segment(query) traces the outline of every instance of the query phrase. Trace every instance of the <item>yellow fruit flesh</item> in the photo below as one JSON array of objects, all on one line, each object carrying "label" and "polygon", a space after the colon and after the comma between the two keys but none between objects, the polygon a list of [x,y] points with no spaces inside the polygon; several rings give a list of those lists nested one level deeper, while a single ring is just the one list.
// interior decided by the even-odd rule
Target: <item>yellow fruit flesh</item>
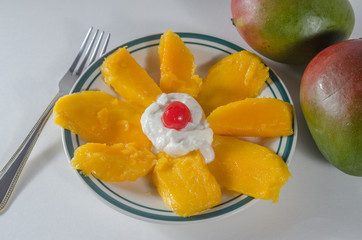
[{"label": "yellow fruit flesh", "polygon": [[177,214],[183,217],[190,216],[210,208],[220,203],[221,201],[221,190],[216,180],[209,171],[203,160],[202,156],[197,150],[184,156],[177,158],[173,158],[163,153],[159,154],[159,158],[153,172],[153,181],[166,206]]},{"label": "yellow fruit flesh", "polygon": [[292,121],[293,120],[292,105],[281,100],[270,98],[250,98],[232,103],[216,108],[207,118],[207,120],[215,134],[226,135],[241,136],[264,137],[273,137],[288,136],[293,134]]},{"label": "yellow fruit flesh", "polygon": [[95,143],[88,143],[76,149],[74,156],[70,164],[75,169],[81,170],[82,173],[88,176],[92,174],[95,177],[106,182],[122,182],[126,180],[134,181],[138,178],[147,175],[152,169],[156,160],[156,156],[146,148],[137,147],[134,143],[124,144],[122,143],[109,146],[105,144]]},{"label": "yellow fruit flesh", "polygon": [[125,48],[121,48],[106,58],[100,67],[104,81],[109,85],[123,98],[129,102],[145,107],[147,107],[151,104],[156,101],[158,96],[162,93],[159,87],[143,68],[141,67]]},{"label": "yellow fruit flesh", "polygon": [[217,107],[224,105],[228,103],[258,96],[265,82],[269,77],[269,68],[263,64],[259,57],[247,51],[242,51],[223,58],[210,68],[206,77],[205,78],[199,93],[198,100],[206,115],[208,115]]},{"label": "yellow fruit flesh", "polygon": [[143,108],[137,107],[103,92],[97,91],[86,91],[64,96],[58,100],[54,108],[54,119],[55,123],[66,129],[78,135],[88,142],[105,143],[109,144],[135,142],[141,146],[151,147],[151,143],[144,134],[140,122],[140,118],[143,112]]},{"label": "yellow fruit flesh", "polygon": [[287,166],[280,156],[279,156],[269,149],[265,147],[233,137],[214,135],[213,147],[215,152],[215,157],[214,161],[208,164],[209,169],[221,185],[228,189],[257,198],[268,200],[278,201],[280,189],[287,181],[291,175]]},{"label": "yellow fruit flesh", "polygon": [[202,79],[197,75],[195,74],[195,70],[196,66],[194,62],[194,58],[191,52],[185,45],[178,35],[168,30],[161,37],[159,48],[159,52],[161,67],[160,66],[161,74],[160,87],[164,93],[168,93],[177,92],[186,93],[190,95],[195,98],[198,94],[200,87],[202,83]]}]

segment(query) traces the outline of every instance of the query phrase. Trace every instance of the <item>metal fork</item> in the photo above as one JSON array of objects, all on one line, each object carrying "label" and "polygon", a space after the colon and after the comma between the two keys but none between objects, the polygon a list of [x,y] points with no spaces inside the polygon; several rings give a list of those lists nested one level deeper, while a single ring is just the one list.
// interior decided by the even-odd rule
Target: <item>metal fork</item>
[{"label": "metal fork", "polygon": [[[91,36],[93,31],[93,27],[90,27],[77,55],[71,66],[59,83],[59,91],[51,102],[17,150],[11,158],[0,172],[0,211],[4,209],[8,201],[25,164],[42,130],[52,113],[52,111],[57,100],[61,97],[69,93],[76,80],[81,74],[86,66],[92,63],[95,59],[103,38],[104,32],[102,31],[98,37],[99,30],[97,29],[93,35],[89,44],[85,52],[84,51]],[[108,34],[103,42],[103,46],[100,53],[99,57],[103,55],[106,51],[110,36],[110,34]],[[83,60],[80,62],[82,56],[83,54]],[[98,38],[97,42],[94,44],[97,38]]]}]

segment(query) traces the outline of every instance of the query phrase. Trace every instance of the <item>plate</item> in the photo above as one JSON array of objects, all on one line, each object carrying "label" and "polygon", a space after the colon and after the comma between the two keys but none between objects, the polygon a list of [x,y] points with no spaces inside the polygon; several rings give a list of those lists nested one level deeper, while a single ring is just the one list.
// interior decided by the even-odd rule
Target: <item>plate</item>
[{"label": "plate", "polygon": [[[113,208],[125,214],[138,219],[160,223],[185,223],[196,222],[219,219],[234,214],[251,205],[257,200],[249,196],[223,191],[222,199],[222,203],[208,210],[196,215],[185,218],[177,216],[165,206],[155,187],[152,184],[151,178],[148,176],[141,178],[134,182],[110,183],[103,182],[93,177],[88,177],[83,175],[78,171],[75,172],[87,186],[102,199]],[[159,65],[158,47],[161,34],[156,34],[137,39],[126,43],[116,48],[104,55],[104,57],[93,63],[80,77],[70,92],[73,93],[85,90],[99,90],[104,91],[114,96],[119,97],[102,79],[100,69],[103,59],[120,47],[128,46],[128,50],[135,59],[149,74],[155,80],[160,78]],[[203,78],[205,77],[209,68],[218,61],[231,54],[240,51],[244,49],[232,43],[219,38],[201,34],[179,32],[178,34],[182,39],[193,54],[197,65],[196,72]],[[248,138],[249,141],[253,141],[270,148],[280,155],[287,164],[289,164],[295,148],[297,136],[297,130],[296,119],[294,115],[293,130],[294,128],[294,135],[286,137],[274,138]],[[270,78],[266,81],[266,86],[262,91],[259,97],[270,97],[280,99],[293,105],[290,95],[282,82],[274,72],[270,69]],[[70,162],[73,157],[74,150],[79,146],[86,143],[83,139],[67,130],[63,130],[62,133],[64,148]]]}]

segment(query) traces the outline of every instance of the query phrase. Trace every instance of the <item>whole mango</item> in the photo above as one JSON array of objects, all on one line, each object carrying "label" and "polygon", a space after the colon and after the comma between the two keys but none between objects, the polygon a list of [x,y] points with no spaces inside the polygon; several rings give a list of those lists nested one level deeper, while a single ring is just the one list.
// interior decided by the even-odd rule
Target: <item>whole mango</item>
[{"label": "whole mango", "polygon": [[355,20],[352,7],[348,0],[305,0],[301,1],[297,0],[231,0],[231,7],[233,22],[240,34],[252,48],[264,56],[279,62],[294,64],[308,63],[316,54],[325,48],[338,42],[348,39],[353,29]]},{"label": "whole mango", "polygon": [[316,56],[308,65],[303,75],[300,90],[300,101],[303,112],[310,131],[319,149],[326,159],[339,169],[348,174],[358,176],[362,176],[362,39],[354,39],[335,44],[325,49]]}]

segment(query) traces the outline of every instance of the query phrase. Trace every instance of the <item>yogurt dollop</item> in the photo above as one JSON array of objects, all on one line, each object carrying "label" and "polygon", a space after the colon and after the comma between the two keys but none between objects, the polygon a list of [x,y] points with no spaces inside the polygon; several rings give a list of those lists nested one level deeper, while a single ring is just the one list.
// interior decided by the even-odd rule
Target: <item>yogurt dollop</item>
[{"label": "yogurt dollop", "polygon": [[[213,132],[206,121],[203,110],[197,101],[189,95],[184,93],[173,93],[167,94],[163,93],[158,97],[157,101],[149,106],[144,112],[141,118],[141,123],[143,131],[153,144],[155,153],[164,152],[173,157],[179,157],[195,150],[200,150],[200,152],[203,156],[206,164],[214,160],[214,152],[212,148]],[[164,112],[168,105],[175,101],[181,102],[189,108],[192,116],[192,122],[189,122],[182,130],[177,130],[165,127],[161,119]]]}]

